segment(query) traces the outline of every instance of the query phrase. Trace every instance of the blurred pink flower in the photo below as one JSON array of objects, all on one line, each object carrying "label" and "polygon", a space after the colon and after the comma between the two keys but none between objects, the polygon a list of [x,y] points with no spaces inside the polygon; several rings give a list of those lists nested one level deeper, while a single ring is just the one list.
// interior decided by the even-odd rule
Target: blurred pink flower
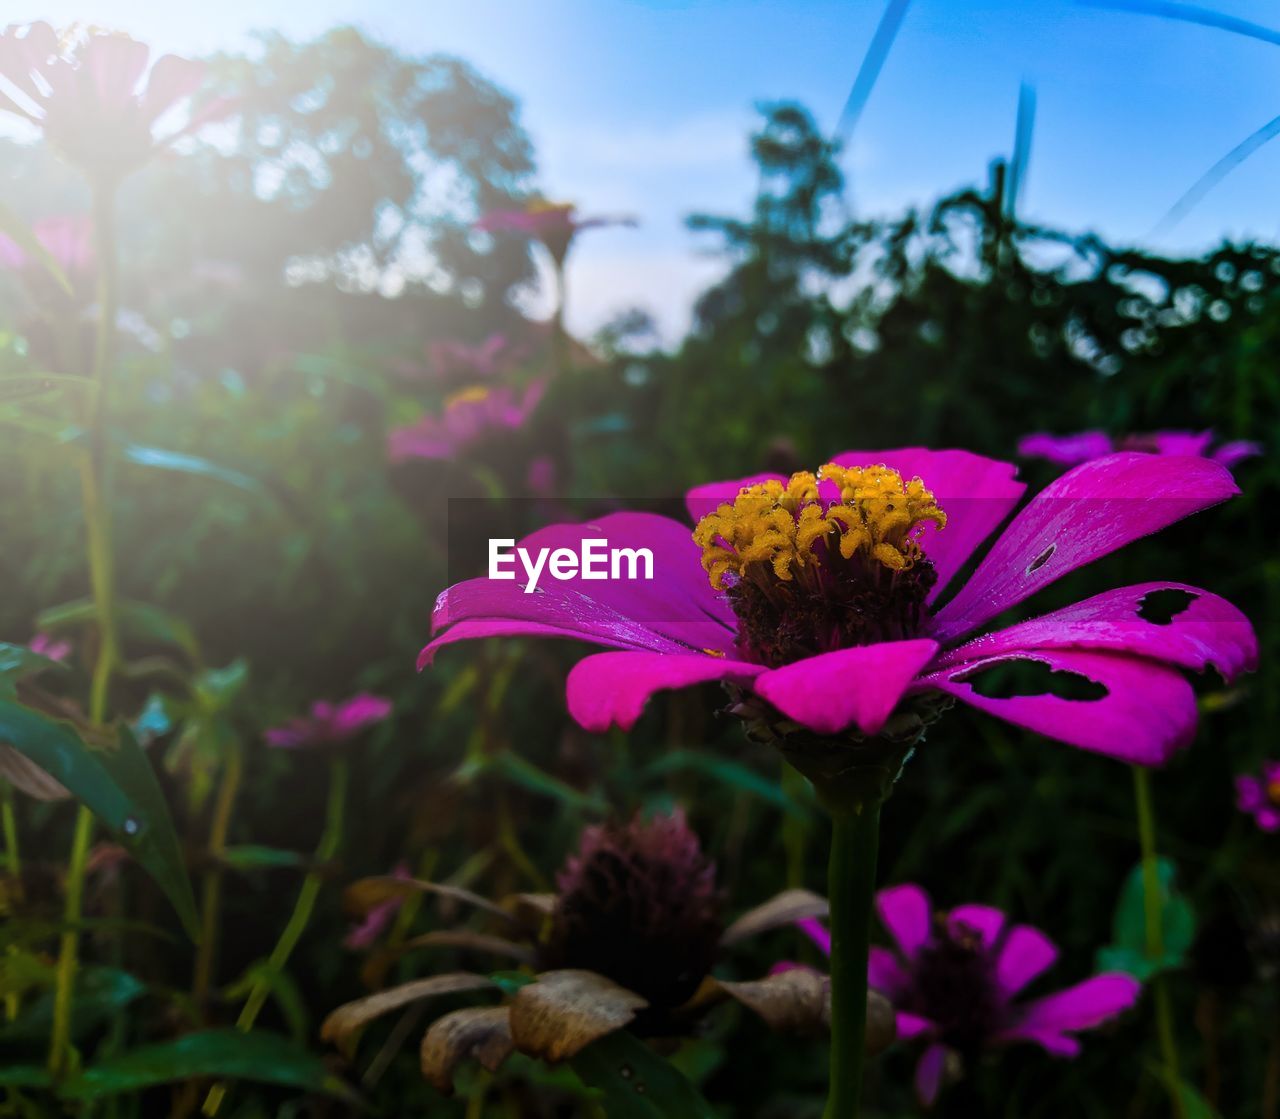
[{"label": "blurred pink flower", "polygon": [[30,651],[54,661],[63,662],[69,657],[73,647],[70,641],[58,638],[45,633],[38,633],[27,643]]},{"label": "blurred pink flower", "polygon": [[[95,263],[92,220],[85,214],[67,214],[44,217],[34,222],[31,228],[36,239],[47,250],[75,287],[81,287],[86,279],[92,277]],[[4,234],[0,232],[0,267],[21,272],[39,264],[31,260],[25,251]]]},{"label": "blurred pink flower", "polygon": [[576,207],[570,203],[553,203],[535,198],[527,202],[524,208],[495,209],[487,212],[473,224],[473,228],[490,233],[514,233],[537,240],[545,245],[557,263],[563,263],[573,239],[584,230],[614,225],[635,226],[636,218],[624,216],[601,216],[582,218],[575,216]]},{"label": "blurred pink flower", "polygon": [[127,35],[90,29],[60,35],[45,21],[9,25],[0,37],[0,108],[39,126],[49,142],[71,161],[91,174],[113,181],[141,166],[157,148],[165,146],[232,111],[233,100],[219,97],[190,113],[184,125],[156,134],[157,122],[200,90],[206,74],[206,64],[169,54],[160,57],[148,71],[149,47]]},{"label": "blurred pink flower", "polygon": [[554,461],[550,455],[539,455],[530,461],[526,474],[526,485],[530,492],[539,497],[549,497],[553,495],[556,479],[556,469]]},{"label": "blurred pink flower", "polygon": [[[899,1041],[924,1040],[927,1044],[916,1066],[915,1087],[922,1106],[935,1104],[947,1070],[961,1059],[974,1060],[984,1049],[1019,1042],[1036,1043],[1054,1056],[1075,1057],[1081,1049],[1075,1033],[1096,1027],[1134,1006],[1142,987],[1134,977],[1119,973],[1101,974],[1066,989],[1026,1001],[1017,998],[1024,989],[1057,961],[1058,950],[1045,934],[1030,926],[1013,924],[1001,910],[972,903],[935,916],[929,896],[918,885],[906,884],[879,891],[875,907],[894,944],[893,949],[871,946],[867,982],[893,1003]],[[797,923],[824,953],[830,954],[830,933],[814,918]]]},{"label": "blurred pink flower", "polygon": [[1260,776],[1242,774],[1236,777],[1237,806],[1240,811],[1253,816],[1258,827],[1265,832],[1280,832],[1280,761],[1263,761]]},{"label": "blurred pink flower", "polygon": [[301,749],[339,745],[351,740],[360,732],[384,720],[389,716],[393,705],[391,700],[370,694],[360,694],[337,704],[324,701],[314,703],[308,715],[298,717],[281,726],[267,730],[263,736],[269,746],[290,749]]},{"label": "blurred pink flower", "polygon": [[1116,441],[1099,429],[1060,436],[1040,432],[1025,436],[1018,444],[1018,455],[1029,458],[1040,458],[1059,465],[1070,466],[1106,456],[1117,450],[1207,458],[1230,469],[1244,459],[1262,454],[1264,449],[1259,442],[1241,440],[1225,442],[1210,449],[1216,440],[1213,431],[1198,432],[1170,430],[1144,434],[1131,434]]},{"label": "blurred pink flower", "polygon": [[[386,930],[405,902],[404,896],[397,896],[370,908],[361,921],[350,928],[343,941],[343,947],[353,951],[362,951],[371,948]],[[396,879],[409,880],[413,878],[408,863],[403,860],[396,865],[391,876]]]},{"label": "blurred pink flower", "polygon": [[511,363],[514,347],[505,334],[497,331],[478,344],[471,344],[455,339],[434,340],[428,344],[427,350],[430,369],[436,380],[449,382],[490,379],[505,371]]},{"label": "blurred pink flower", "polygon": [[516,390],[506,386],[470,388],[447,399],[441,415],[427,415],[414,424],[394,429],[388,435],[388,452],[392,463],[415,459],[452,460],[482,439],[519,430],[525,426],[543,397],[548,382],[543,378],[529,384],[522,395],[517,397]]}]

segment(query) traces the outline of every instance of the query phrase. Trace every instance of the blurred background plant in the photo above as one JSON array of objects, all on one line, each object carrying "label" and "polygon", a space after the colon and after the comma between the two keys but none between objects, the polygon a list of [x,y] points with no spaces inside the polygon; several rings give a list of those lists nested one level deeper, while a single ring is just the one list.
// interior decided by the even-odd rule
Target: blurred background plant
[{"label": "blurred background plant", "polygon": [[[80,970],[70,1022],[71,1097],[102,1101],[115,1114],[333,1114],[346,1107],[334,1069],[387,1114],[572,1115],[581,1087],[526,1060],[459,1083],[453,1103],[422,1081],[409,1038],[426,1022],[412,1006],[371,1028],[358,1066],[338,1066],[317,1040],[318,1023],[341,1002],[453,966],[477,966],[467,947],[414,939],[458,919],[449,902],[412,897],[385,914],[385,951],[364,954],[340,902],[344,883],[393,868],[488,897],[545,890],[585,824],[683,805],[735,913],[786,887],[820,883],[825,840],[809,788],[687,694],[656,702],[630,736],[591,737],[567,722],[561,692],[568,656],[549,643],[505,644],[413,672],[436,594],[458,574],[449,538],[505,497],[525,528],[640,498],[676,516],[685,487],[710,478],[813,465],[842,447],[931,444],[1009,458],[1027,433],[1188,431],[1259,442],[1263,454],[1235,466],[1242,498],[1064,580],[1038,603],[1046,609],[1154,572],[1223,593],[1249,613],[1262,641],[1261,671],[1230,692],[1203,678],[1200,742],[1152,781],[1159,821],[1162,957],[1151,958],[1127,780],[1107,761],[1026,745],[1031,736],[957,710],[913,759],[882,836],[881,882],[920,881],[943,905],[974,897],[1056,932],[1069,975],[1098,966],[1167,977],[1183,1085],[1168,1085],[1147,1003],[1068,1064],[1019,1048],[973,1067],[938,1115],[1171,1114],[1274,1118],[1280,1111],[1276,840],[1235,807],[1234,776],[1262,769],[1279,715],[1280,568],[1270,503],[1280,497],[1280,252],[1271,243],[1230,243],[1185,259],[1023,221],[1018,207],[1031,121],[1027,102],[1017,151],[932,207],[873,221],[853,211],[834,142],[798,102],[763,103],[749,144],[760,184],[749,212],[689,219],[728,269],[699,299],[689,336],[664,348],[643,313],[622,314],[594,339],[575,339],[517,309],[538,274],[535,242],[485,215],[540,212],[536,157],[514,98],[456,57],[411,58],[345,27],[304,43],[268,34],[251,53],[210,59],[207,96],[234,98],[234,112],[119,184],[119,313],[107,315],[79,224],[91,203],[83,180],[47,143],[1,140],[7,239],[0,243],[0,581],[0,699],[95,742],[105,720],[80,704],[103,632],[90,606],[79,476],[82,377],[104,314],[115,353],[105,436],[118,451],[112,504],[116,617],[129,653],[110,683],[111,712],[148,748],[207,927],[198,954],[153,880],[116,846],[98,845],[86,862]],[[74,807],[1,751],[5,855],[0,883],[0,1091],[8,1114],[40,1114],[49,1097],[37,1074],[47,1058]],[[776,1036],[728,1007],[675,1060],[723,1115],[819,1115],[824,1087],[824,1046]],[[389,698],[391,713],[336,754],[268,749],[264,730],[359,691]],[[912,1115],[911,1054],[892,1050],[869,1074],[873,1115]],[[742,948],[729,978],[760,975],[779,956],[821,961],[785,928]],[[396,430],[427,431],[440,454],[400,454]],[[230,1035],[254,1003],[252,1045]],[[1059,468],[1027,460],[1034,489]]]}]

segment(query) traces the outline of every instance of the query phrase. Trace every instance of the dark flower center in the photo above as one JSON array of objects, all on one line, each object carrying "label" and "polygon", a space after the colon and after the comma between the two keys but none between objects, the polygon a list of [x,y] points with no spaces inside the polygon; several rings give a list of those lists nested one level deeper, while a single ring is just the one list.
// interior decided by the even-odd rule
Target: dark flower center
[{"label": "dark flower center", "polygon": [[1000,1011],[1000,997],[994,967],[996,953],[985,947],[977,931],[961,924],[949,928],[941,917],[934,937],[921,949],[912,966],[913,989],[900,1009],[929,1019],[938,1025],[942,1041],[964,1055],[974,1055],[997,1028]]},{"label": "dark flower center", "polygon": [[882,465],[851,469],[828,463],[816,474],[797,472],[786,482],[768,481],[743,488],[733,502],[723,504],[700,521],[693,533],[713,587],[725,591],[739,621],[739,643],[743,656],[771,667],[842,648],[908,638],[919,634],[926,612],[926,600],[938,574],[917,543],[920,529],[927,521],[944,528],[947,518],[918,477],[906,483],[898,472]]},{"label": "dark flower center", "polygon": [[689,1000],[714,963],[722,930],[721,906],[714,879],[714,865],[702,855],[697,839],[679,814],[627,825],[590,828],[584,832],[580,853],[569,861],[558,880],[560,892],[540,964],[544,968],[579,968],[596,972],[643,996],[651,1006],[636,1023],[643,1032],[662,1032],[671,1012]]}]

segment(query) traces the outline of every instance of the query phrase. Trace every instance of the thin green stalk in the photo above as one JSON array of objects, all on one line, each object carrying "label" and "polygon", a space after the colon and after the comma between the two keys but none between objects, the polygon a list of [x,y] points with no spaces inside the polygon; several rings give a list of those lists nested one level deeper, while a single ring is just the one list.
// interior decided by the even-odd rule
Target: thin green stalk
[{"label": "thin green stalk", "polygon": [[242,753],[239,741],[232,741],[225,763],[215,804],[207,850],[210,866],[204,877],[201,909],[202,927],[193,976],[193,999],[198,1009],[202,1007],[208,996],[216,963],[216,947],[224,868],[222,863],[231,817],[243,770]]},{"label": "thin green stalk", "polygon": [[[5,869],[16,888],[20,889],[21,875],[21,859],[14,807],[12,786],[6,781],[0,780],[0,832],[2,832],[5,845]],[[12,1021],[17,1015],[20,1006],[18,994],[10,991],[4,997],[5,1017],[6,1021]],[[10,945],[9,952],[15,952],[14,948]]]},{"label": "thin green stalk", "polygon": [[856,1119],[860,1114],[865,1042],[870,919],[875,886],[880,808],[878,797],[868,797],[861,804],[831,813],[833,826],[828,877],[831,942],[830,969],[831,999],[831,1038],[829,1090],[824,1119]]},{"label": "thin green stalk", "polygon": [[[338,852],[342,836],[349,769],[347,759],[338,753],[332,761],[325,827],[315,853],[315,867],[305,877],[292,914],[268,959],[266,967],[256,980],[237,1020],[236,1028],[243,1032],[251,1030],[270,992],[270,977],[282,972],[311,918],[322,883],[322,869]],[[216,1116],[227,1091],[227,1084],[217,1084],[210,1091],[204,1102],[202,1111],[205,1116]]]},{"label": "thin green stalk", "polygon": [[[1156,962],[1164,956],[1162,921],[1162,904],[1155,821],[1148,769],[1135,766],[1133,772],[1141,857],[1147,957]],[[1169,1089],[1173,1114],[1178,1119],[1186,1119],[1186,1109],[1181,1090],[1182,1084],[1171,1002],[1164,975],[1157,973],[1151,982],[1154,999],[1158,1039]]]},{"label": "thin green stalk", "polygon": [[[89,447],[81,457],[80,471],[91,583],[98,633],[98,645],[90,692],[89,717],[98,726],[106,723],[109,686],[118,658],[114,597],[114,565],[112,553],[106,446],[108,379],[113,362],[117,303],[117,254],[115,234],[115,183],[102,181],[93,184],[94,231],[98,273],[98,317],[93,366],[93,383],[86,422]],[[70,1046],[70,1031],[74,984],[78,966],[79,933],[86,867],[93,831],[93,816],[83,805],[78,811],[69,862],[64,913],[65,928],[60,942],[48,1063],[53,1074],[65,1072]]]}]

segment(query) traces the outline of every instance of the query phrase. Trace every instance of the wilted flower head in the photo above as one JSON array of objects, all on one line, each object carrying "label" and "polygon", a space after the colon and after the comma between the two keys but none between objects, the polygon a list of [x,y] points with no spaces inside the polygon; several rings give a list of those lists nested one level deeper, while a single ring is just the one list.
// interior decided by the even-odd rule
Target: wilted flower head
[{"label": "wilted flower head", "polygon": [[[946,1075],[962,1062],[973,1060],[984,1048],[1031,1041],[1057,1057],[1076,1057],[1081,1047],[1074,1034],[1095,1027],[1133,1006],[1142,987],[1134,977],[1118,973],[1102,974],[1053,994],[1021,1000],[1023,990],[1056,962],[1059,950],[1042,932],[1030,926],[1014,924],[1000,909],[970,903],[935,915],[929,897],[919,886],[908,884],[882,890],[876,897],[876,911],[895,945],[892,950],[873,945],[869,961],[868,984],[888,998],[896,1010],[898,1040],[919,1039],[927,1044],[916,1067],[916,1091],[925,1107],[934,1104]],[[823,951],[830,952],[830,934],[817,920],[806,920],[799,924]]]},{"label": "wilted flower head", "polygon": [[524,427],[542,399],[547,383],[544,378],[529,384],[522,394],[507,386],[474,387],[455,394],[447,400],[441,415],[427,415],[414,424],[394,429],[388,435],[388,454],[393,463],[415,459],[452,460],[486,439],[503,437]]},{"label": "wilted flower head", "polygon": [[1280,832],[1280,761],[1267,760],[1263,763],[1260,776],[1242,774],[1236,777],[1237,806],[1240,811],[1253,816],[1258,827],[1265,832]]},{"label": "wilted flower head", "polygon": [[386,719],[392,710],[392,700],[370,694],[360,694],[340,703],[316,701],[307,715],[298,717],[281,726],[266,730],[264,737],[268,745],[279,748],[300,749],[340,745],[346,743],[362,731]]},{"label": "wilted flower head", "polygon": [[588,827],[582,835],[579,851],[571,857],[557,878],[558,898],[552,915],[551,934],[541,959],[545,969],[574,968],[594,971],[643,996],[655,1012],[671,1011],[689,1000],[716,959],[723,926],[721,901],[716,887],[714,863],[703,855],[697,836],[688,826],[682,812],[645,821],[638,817],[629,824]]},{"label": "wilted flower head", "polygon": [[1262,445],[1254,441],[1238,440],[1217,444],[1213,431],[1196,432],[1177,430],[1170,430],[1144,434],[1132,434],[1116,440],[1098,429],[1060,436],[1040,432],[1025,436],[1018,444],[1018,455],[1028,458],[1040,458],[1059,465],[1071,466],[1109,455],[1118,450],[1208,458],[1230,469],[1244,459],[1262,454]]},{"label": "wilted flower head", "polygon": [[[535,532],[519,543],[529,555],[562,547],[581,555],[586,540],[615,549],[649,549],[652,579],[544,580],[532,595],[519,582],[476,578],[448,588],[436,602],[432,639],[418,660],[424,668],[441,647],[464,639],[519,634],[576,638],[614,649],[576,663],[566,683],[569,711],[589,731],[632,727],[653,692],[715,681],[729,686],[737,713],[813,776],[818,760],[843,769],[849,745],[876,736],[911,742],[951,699],[1061,741],[1138,764],[1160,764],[1193,737],[1197,718],[1196,697],[1180,670],[1214,667],[1228,680],[1256,665],[1257,639],[1241,611],[1214,594],[1175,582],[1148,582],[1109,591],[1037,618],[992,631],[992,621],[1069,572],[1239,492],[1227,470],[1203,458],[1122,453],[1081,465],[1054,481],[1020,510],[941,608],[937,599],[1018,503],[1024,489],[1012,466],[959,450],[908,449],[840,454],[816,473],[766,476],[696,487],[686,498],[695,528],[653,513],[613,513],[584,524],[560,524]],[[1080,698],[1066,698],[1044,685],[997,697],[973,686],[989,669],[1017,662],[1084,688]]]},{"label": "wilted flower head", "polygon": [[557,263],[563,263],[574,238],[579,233],[587,229],[616,225],[636,225],[635,219],[628,217],[604,217],[580,218],[576,216],[576,207],[570,203],[554,203],[534,197],[521,209],[508,208],[489,211],[474,223],[474,229],[494,233],[515,233],[540,241]]},{"label": "wilted flower head", "polygon": [[157,135],[157,125],[168,113],[190,99],[203,85],[206,64],[171,55],[161,56],[148,71],[149,47],[127,35],[90,28],[74,30],[61,36],[46,22],[24,25],[10,25],[0,37],[0,110],[7,110],[40,127],[48,141],[70,161],[92,175],[114,181],[141,166],[156,148],[166,146],[230,111],[232,102],[220,98],[193,112],[182,126]]}]

